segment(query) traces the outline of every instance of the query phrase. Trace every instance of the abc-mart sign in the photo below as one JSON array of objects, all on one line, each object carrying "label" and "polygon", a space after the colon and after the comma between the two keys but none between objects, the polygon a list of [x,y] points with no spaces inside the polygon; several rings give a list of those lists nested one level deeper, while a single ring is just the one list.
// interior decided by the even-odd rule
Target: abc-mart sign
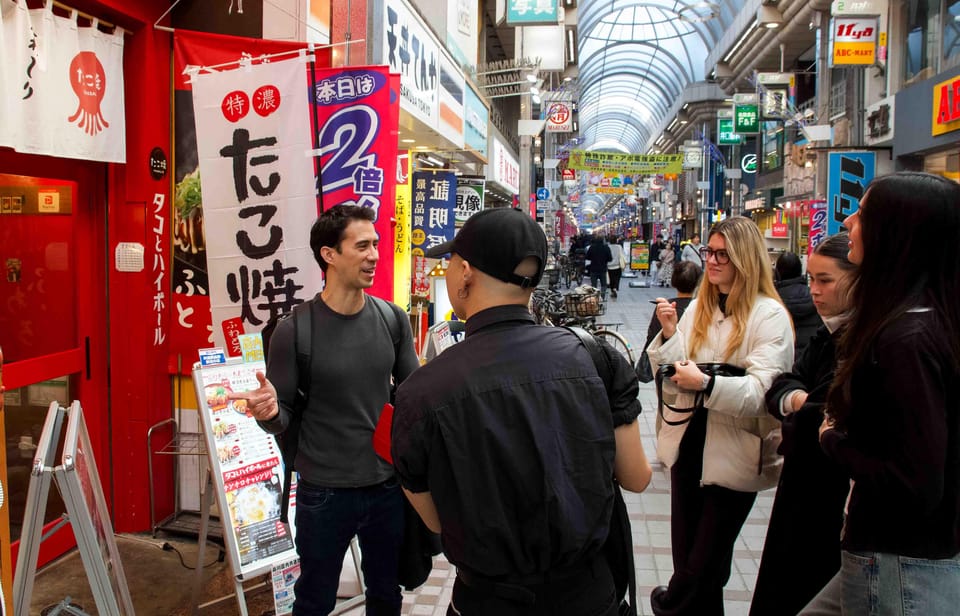
[{"label": "abc-mart sign", "polygon": [[834,35],[833,52],[833,66],[852,65],[873,65],[876,60],[876,45],[878,33],[878,19],[874,17],[838,17],[834,19],[833,31]]}]

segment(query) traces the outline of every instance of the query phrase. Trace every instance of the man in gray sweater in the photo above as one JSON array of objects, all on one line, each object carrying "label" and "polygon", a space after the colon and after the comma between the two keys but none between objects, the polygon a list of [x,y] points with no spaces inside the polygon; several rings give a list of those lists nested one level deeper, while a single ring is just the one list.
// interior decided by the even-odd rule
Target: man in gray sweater
[{"label": "man in gray sweater", "polygon": [[[325,276],[325,288],[310,303],[312,336],[309,389],[302,419],[295,467],[299,474],[296,515],[296,547],[301,560],[301,575],[295,586],[294,616],[327,614],[334,609],[343,559],[353,536],[357,534],[363,556],[367,615],[400,615],[401,595],[398,583],[398,563],[403,530],[403,496],[393,468],[374,453],[372,436],[384,405],[390,401],[392,375],[402,382],[418,365],[407,317],[396,305],[386,304],[403,331],[400,342],[395,348],[390,326],[375,299],[363,292],[372,286],[379,256],[373,209],[338,205],[322,214],[311,230],[311,249]],[[266,376],[258,374],[262,386],[249,394],[248,408],[264,429],[278,435],[289,426],[299,383],[293,317],[279,322],[271,338]]]}]

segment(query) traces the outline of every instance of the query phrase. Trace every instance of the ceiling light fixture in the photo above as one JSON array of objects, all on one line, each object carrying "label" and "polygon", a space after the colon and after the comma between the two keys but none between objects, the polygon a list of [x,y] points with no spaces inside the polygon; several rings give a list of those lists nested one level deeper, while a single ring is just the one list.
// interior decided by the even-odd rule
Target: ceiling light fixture
[{"label": "ceiling light fixture", "polygon": [[763,4],[758,8],[757,15],[757,21],[760,26],[769,29],[775,29],[780,27],[784,23],[783,15],[775,6]]}]

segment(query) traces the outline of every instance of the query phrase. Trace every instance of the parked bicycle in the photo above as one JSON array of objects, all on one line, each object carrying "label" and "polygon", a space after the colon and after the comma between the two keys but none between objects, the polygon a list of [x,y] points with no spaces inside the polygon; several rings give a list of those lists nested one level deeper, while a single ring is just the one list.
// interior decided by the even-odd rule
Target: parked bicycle
[{"label": "parked bicycle", "polygon": [[636,362],[631,343],[622,335],[613,329],[617,325],[598,323],[597,318],[605,313],[606,306],[598,290],[591,287],[579,287],[578,289],[565,295],[555,290],[539,288],[535,290],[531,298],[530,308],[536,322],[547,326],[573,326],[580,327],[603,339],[626,358],[632,366]]}]

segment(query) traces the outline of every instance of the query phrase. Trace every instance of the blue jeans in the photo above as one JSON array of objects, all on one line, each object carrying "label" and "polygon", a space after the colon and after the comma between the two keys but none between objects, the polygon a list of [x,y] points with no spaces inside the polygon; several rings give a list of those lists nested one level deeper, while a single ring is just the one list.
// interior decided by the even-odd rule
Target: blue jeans
[{"label": "blue jeans", "polygon": [[329,614],[335,607],[337,590],[344,557],[353,536],[357,535],[362,553],[361,566],[366,586],[366,615],[400,615],[402,598],[398,582],[399,553],[403,534],[403,497],[398,481],[392,479],[383,483],[361,488],[326,488],[299,482],[297,490],[296,517],[296,547],[301,560],[301,574],[295,585],[295,599],[293,610],[294,616],[315,616]]},{"label": "blue jeans", "polygon": [[800,614],[806,616],[824,616],[832,614],[858,616],[945,616],[957,614],[960,603],[960,554],[948,559],[935,560],[915,558],[884,553],[858,553],[843,551],[840,571]]}]

